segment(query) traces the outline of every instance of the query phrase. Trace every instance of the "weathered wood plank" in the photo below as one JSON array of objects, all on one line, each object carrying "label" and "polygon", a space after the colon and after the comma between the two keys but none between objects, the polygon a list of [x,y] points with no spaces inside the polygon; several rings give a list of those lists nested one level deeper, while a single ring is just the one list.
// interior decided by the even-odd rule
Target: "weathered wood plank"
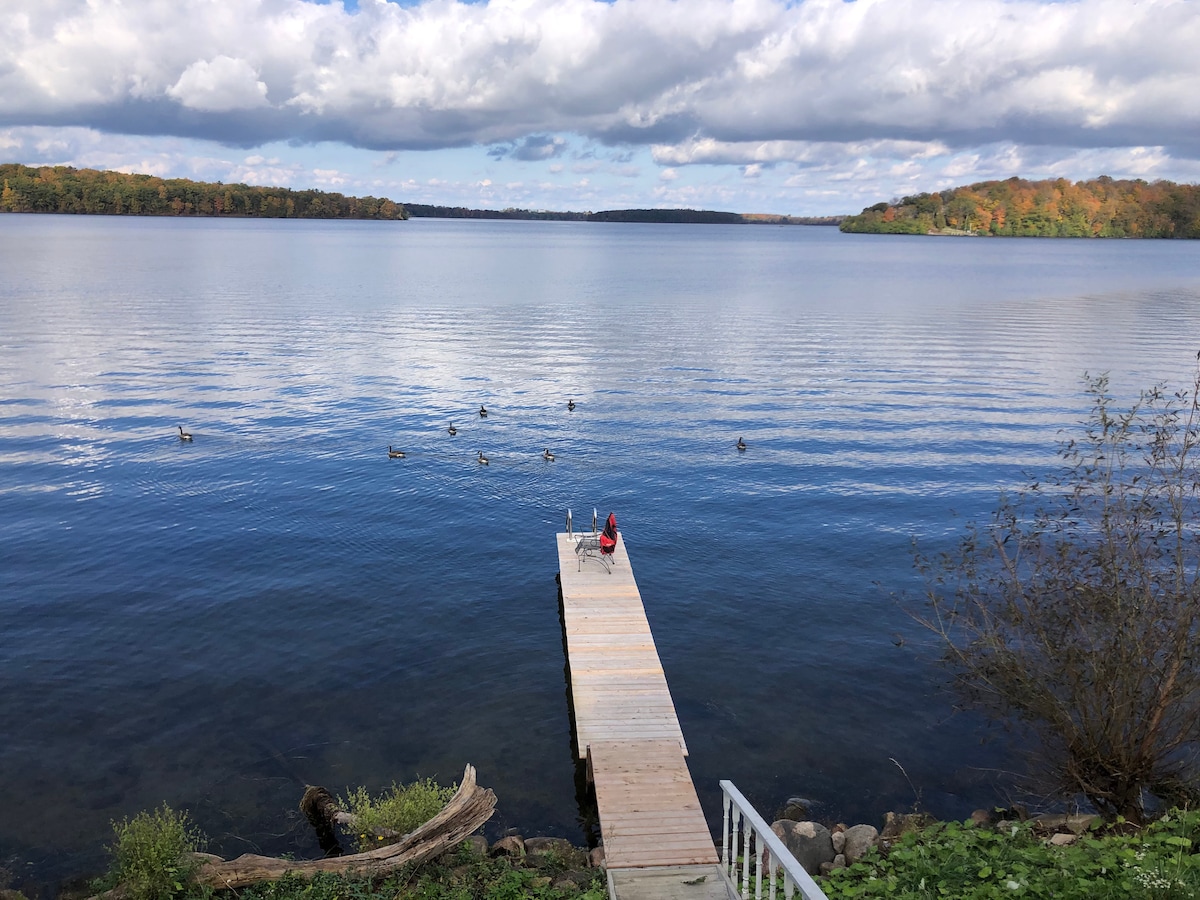
[{"label": "weathered wood plank", "polygon": [[718,865],[625,869],[608,869],[609,894],[617,900],[731,900],[732,894]]},{"label": "weathered wood plank", "polygon": [[611,867],[716,863],[716,852],[684,758],[678,745],[669,740],[624,740],[593,743],[590,748],[590,761],[607,861]]}]

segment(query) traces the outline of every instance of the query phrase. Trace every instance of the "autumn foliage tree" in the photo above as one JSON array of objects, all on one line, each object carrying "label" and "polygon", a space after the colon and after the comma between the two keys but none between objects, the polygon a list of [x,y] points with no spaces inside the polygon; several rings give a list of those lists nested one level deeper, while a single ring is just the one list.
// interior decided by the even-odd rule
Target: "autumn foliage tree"
[{"label": "autumn foliage tree", "polygon": [[1065,179],[1030,181],[1017,178],[984,182],[932,194],[922,193],[888,203],[879,203],[843,220],[841,228],[845,232],[922,234],[945,231],[997,236],[1200,238],[1200,185],[1183,185],[1165,181],[1117,180],[1106,177],[1072,183]]},{"label": "autumn foliage tree", "polygon": [[1037,787],[1064,798],[1084,797],[1105,816],[1143,822],[1151,795],[1163,805],[1197,803],[1200,742],[1200,498],[1198,376],[1191,390],[1171,394],[1161,386],[1145,392],[1129,410],[1115,410],[1106,376],[1087,379],[1092,413],[1080,436],[1060,444],[1060,471],[1048,479],[1030,479],[1020,491],[1002,497],[989,522],[970,526],[954,551],[935,558],[917,557],[927,579],[927,604],[917,616],[937,635],[959,696],[966,704],[1019,728],[1031,742],[1031,774]]}]

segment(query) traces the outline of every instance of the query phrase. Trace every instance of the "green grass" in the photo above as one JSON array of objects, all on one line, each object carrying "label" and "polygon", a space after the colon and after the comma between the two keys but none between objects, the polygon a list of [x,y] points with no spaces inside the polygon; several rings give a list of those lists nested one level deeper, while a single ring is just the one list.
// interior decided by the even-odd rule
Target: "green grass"
[{"label": "green grass", "polygon": [[106,880],[112,884],[124,883],[132,900],[162,900],[185,895],[190,877],[195,867],[188,855],[200,849],[203,837],[192,825],[186,813],[177,812],[165,804],[151,812],[142,812],[132,818],[113,823],[114,841],[110,848],[114,863]]},{"label": "green grass", "polygon": [[542,869],[525,869],[505,858],[492,859],[475,853],[465,843],[458,851],[411,872],[383,879],[366,879],[324,874],[310,880],[290,878],[242,889],[238,893],[239,900],[527,900],[607,900],[606,887],[598,869],[586,873],[587,881],[575,889],[555,889],[551,882],[564,872],[552,865]]},{"label": "green grass", "polygon": [[386,843],[381,834],[390,831],[400,835],[407,834],[431,819],[442,810],[457,790],[457,786],[442,787],[428,778],[405,785],[395,784],[381,797],[373,797],[361,786],[338,800],[340,807],[356,816],[359,849],[365,851]]},{"label": "green grass", "polygon": [[821,884],[830,900],[857,898],[988,900],[994,898],[1053,898],[1057,900],[1174,900],[1200,897],[1200,813],[1175,811],[1135,835],[1087,833],[1070,846],[1053,847],[1036,836],[1028,823],[1015,824],[1004,831],[958,823],[942,823],[902,836],[886,854],[874,851],[857,864],[834,873]]}]

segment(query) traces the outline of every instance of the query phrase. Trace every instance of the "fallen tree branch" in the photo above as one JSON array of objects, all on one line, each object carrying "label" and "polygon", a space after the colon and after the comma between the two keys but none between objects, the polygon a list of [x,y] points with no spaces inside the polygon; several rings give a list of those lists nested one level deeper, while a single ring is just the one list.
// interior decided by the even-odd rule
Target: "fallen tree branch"
[{"label": "fallen tree branch", "polygon": [[497,801],[493,791],[477,786],[474,766],[467,765],[459,789],[443,810],[432,819],[395,843],[361,853],[320,860],[296,861],[245,854],[232,861],[204,861],[194,876],[197,883],[218,888],[236,888],[268,880],[275,880],[287,874],[311,877],[321,872],[335,872],[352,875],[369,876],[391,873],[406,865],[424,862],[461,843],[492,816]]},{"label": "fallen tree branch", "polygon": [[[468,764],[457,792],[436,816],[397,842],[367,852],[309,861],[288,860],[245,853],[230,862],[208,854],[194,854],[199,865],[193,876],[195,883],[216,888],[239,888],[265,881],[273,881],[289,874],[310,879],[322,871],[357,876],[374,876],[392,873],[407,865],[423,863],[458,845],[473,833],[492,816],[497,801],[493,791],[477,785],[475,768]],[[125,895],[122,886],[90,900],[114,900]]]}]

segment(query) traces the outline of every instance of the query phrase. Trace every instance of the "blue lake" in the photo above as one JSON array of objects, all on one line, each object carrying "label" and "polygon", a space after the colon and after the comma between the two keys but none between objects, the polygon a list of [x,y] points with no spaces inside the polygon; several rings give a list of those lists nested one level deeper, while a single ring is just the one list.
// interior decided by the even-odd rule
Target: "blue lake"
[{"label": "blue lake", "polygon": [[957,817],[1002,798],[1016,757],[972,715],[954,714],[931,649],[893,595],[919,593],[910,541],[938,550],[1027,472],[1051,466],[1057,439],[1086,415],[1082,373],[1108,371],[1123,400],[1157,381],[1189,385],[1200,343],[1200,243],[851,237],[826,228],[446,221],[382,223],[112,219],[0,215],[0,732],[0,867],[44,884],[102,868],[110,820],[165,802],[188,809],[222,852],[316,853],[315,841],[296,808],[302,783],[379,788],[425,775],[455,781],[468,761],[500,798],[490,834],[509,828],[581,840],[552,540],[569,507],[579,521],[616,511],[683,726],[702,803],[719,828],[718,779],[729,778],[768,816],[795,793],[818,800],[822,819],[872,821],[915,800],[899,761],[931,812]]}]

